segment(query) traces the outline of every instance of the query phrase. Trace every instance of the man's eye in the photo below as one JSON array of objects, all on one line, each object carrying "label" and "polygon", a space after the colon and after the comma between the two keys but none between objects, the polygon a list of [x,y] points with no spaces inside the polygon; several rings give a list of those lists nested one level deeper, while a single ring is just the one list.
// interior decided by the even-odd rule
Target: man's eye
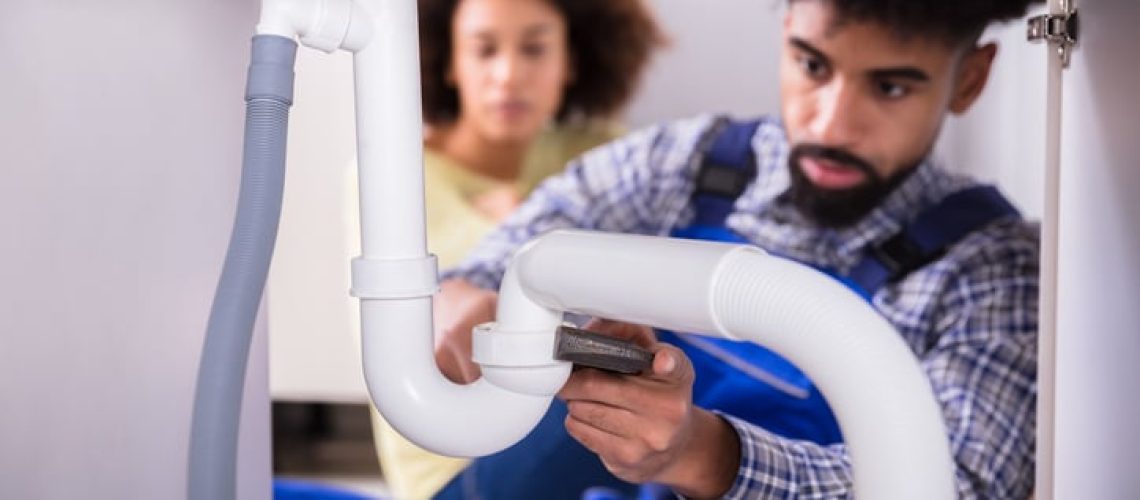
[{"label": "man's eye", "polygon": [[909,94],[910,89],[906,86],[886,81],[878,82],[878,86],[880,95],[888,99],[898,99],[904,97]]},{"label": "man's eye", "polygon": [[824,63],[815,58],[801,55],[798,59],[799,64],[804,73],[813,79],[817,79],[825,77],[828,69]]}]

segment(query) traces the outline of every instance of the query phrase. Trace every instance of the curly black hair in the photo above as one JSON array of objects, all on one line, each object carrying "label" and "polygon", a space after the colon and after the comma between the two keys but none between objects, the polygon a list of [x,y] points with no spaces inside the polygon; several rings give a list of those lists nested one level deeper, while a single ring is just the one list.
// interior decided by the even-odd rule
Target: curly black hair
[{"label": "curly black hair", "polygon": [[[546,0],[565,17],[568,33],[568,44],[572,57],[576,78],[566,89],[556,120],[562,123],[572,118],[607,118],[619,111],[635,91],[653,50],[665,44],[666,38],[648,9],[641,0]],[[450,63],[452,47],[452,20],[460,0],[418,0],[423,112],[425,121],[436,124],[454,121],[459,115],[459,98],[457,90],[444,79]]]},{"label": "curly black hair", "polygon": [[1031,4],[1041,3],[1045,0],[824,0],[836,10],[838,22],[843,22],[848,20],[877,22],[885,26],[902,38],[919,37],[931,37],[955,44],[975,42],[987,26],[992,23],[1013,20],[1024,16]]}]

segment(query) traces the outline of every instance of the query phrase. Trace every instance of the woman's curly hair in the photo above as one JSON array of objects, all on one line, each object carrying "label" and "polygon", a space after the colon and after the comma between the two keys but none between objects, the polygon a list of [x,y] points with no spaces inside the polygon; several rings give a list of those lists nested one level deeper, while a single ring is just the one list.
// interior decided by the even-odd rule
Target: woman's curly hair
[{"label": "woman's curly hair", "polygon": [[903,38],[916,36],[931,37],[955,44],[973,42],[989,24],[1017,19],[1024,16],[1031,4],[1044,2],[1044,0],[826,0],[836,11],[839,22],[847,20],[866,21],[881,23]]},{"label": "woman's curly hair", "polygon": [[[567,87],[555,120],[563,122],[571,118],[611,117],[626,103],[636,89],[653,50],[665,44],[665,38],[651,13],[641,0],[545,0],[556,8],[564,17],[567,26],[568,46],[576,78]],[[445,81],[452,54],[452,20],[460,0],[418,0],[423,113],[427,123],[444,123],[453,121],[459,116],[459,96],[456,88]]]}]

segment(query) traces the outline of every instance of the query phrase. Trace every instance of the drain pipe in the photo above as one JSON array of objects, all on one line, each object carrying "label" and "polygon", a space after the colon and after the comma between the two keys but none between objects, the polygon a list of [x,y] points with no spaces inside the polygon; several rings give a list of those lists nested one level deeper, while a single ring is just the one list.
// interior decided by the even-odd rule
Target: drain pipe
[{"label": "drain pipe", "polygon": [[[681,331],[705,332],[733,339],[751,341],[773,349],[799,366],[818,386],[835,413],[850,454],[857,497],[880,499],[951,499],[955,497],[954,466],[939,406],[915,357],[890,324],[855,294],[824,274],[788,260],[770,256],[753,246],[566,230],[552,232],[532,241],[517,252],[502,284],[499,307],[500,325],[486,324],[476,331],[474,342],[475,358],[490,379],[489,366],[506,365],[521,351],[537,358],[540,347],[514,332],[531,331],[550,336],[549,323],[556,311],[569,311]],[[507,326],[508,334],[497,333],[498,326]]]},{"label": "drain pipe", "polygon": [[[354,53],[362,255],[352,261],[352,295],[361,299],[362,348],[365,376],[372,399],[382,415],[397,431],[426,449],[446,455],[472,457],[492,454],[520,440],[537,424],[569,374],[571,365],[552,360],[553,342],[548,345],[544,358],[528,366],[512,368],[514,377],[533,385],[531,392],[513,392],[481,380],[469,385],[453,384],[438,371],[434,362],[431,315],[431,298],[438,288],[435,256],[427,254],[424,217],[423,155],[416,2],[412,0],[361,0],[377,40]],[[561,314],[551,313],[540,324],[551,333],[559,323]]]}]

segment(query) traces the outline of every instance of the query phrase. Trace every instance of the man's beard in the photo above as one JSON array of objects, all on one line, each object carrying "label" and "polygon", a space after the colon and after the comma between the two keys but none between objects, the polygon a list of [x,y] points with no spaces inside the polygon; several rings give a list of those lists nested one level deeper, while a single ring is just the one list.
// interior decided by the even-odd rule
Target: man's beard
[{"label": "man's beard", "polygon": [[[915,168],[911,166],[888,178],[884,178],[873,169],[870,163],[844,150],[812,144],[801,144],[794,147],[789,154],[788,164],[792,186],[787,194],[795,207],[808,219],[821,227],[838,228],[849,226],[863,218],[879,205]],[[859,170],[865,174],[865,181],[854,187],[843,189],[827,189],[816,186],[803,171],[799,161],[805,157],[823,159]]]}]

